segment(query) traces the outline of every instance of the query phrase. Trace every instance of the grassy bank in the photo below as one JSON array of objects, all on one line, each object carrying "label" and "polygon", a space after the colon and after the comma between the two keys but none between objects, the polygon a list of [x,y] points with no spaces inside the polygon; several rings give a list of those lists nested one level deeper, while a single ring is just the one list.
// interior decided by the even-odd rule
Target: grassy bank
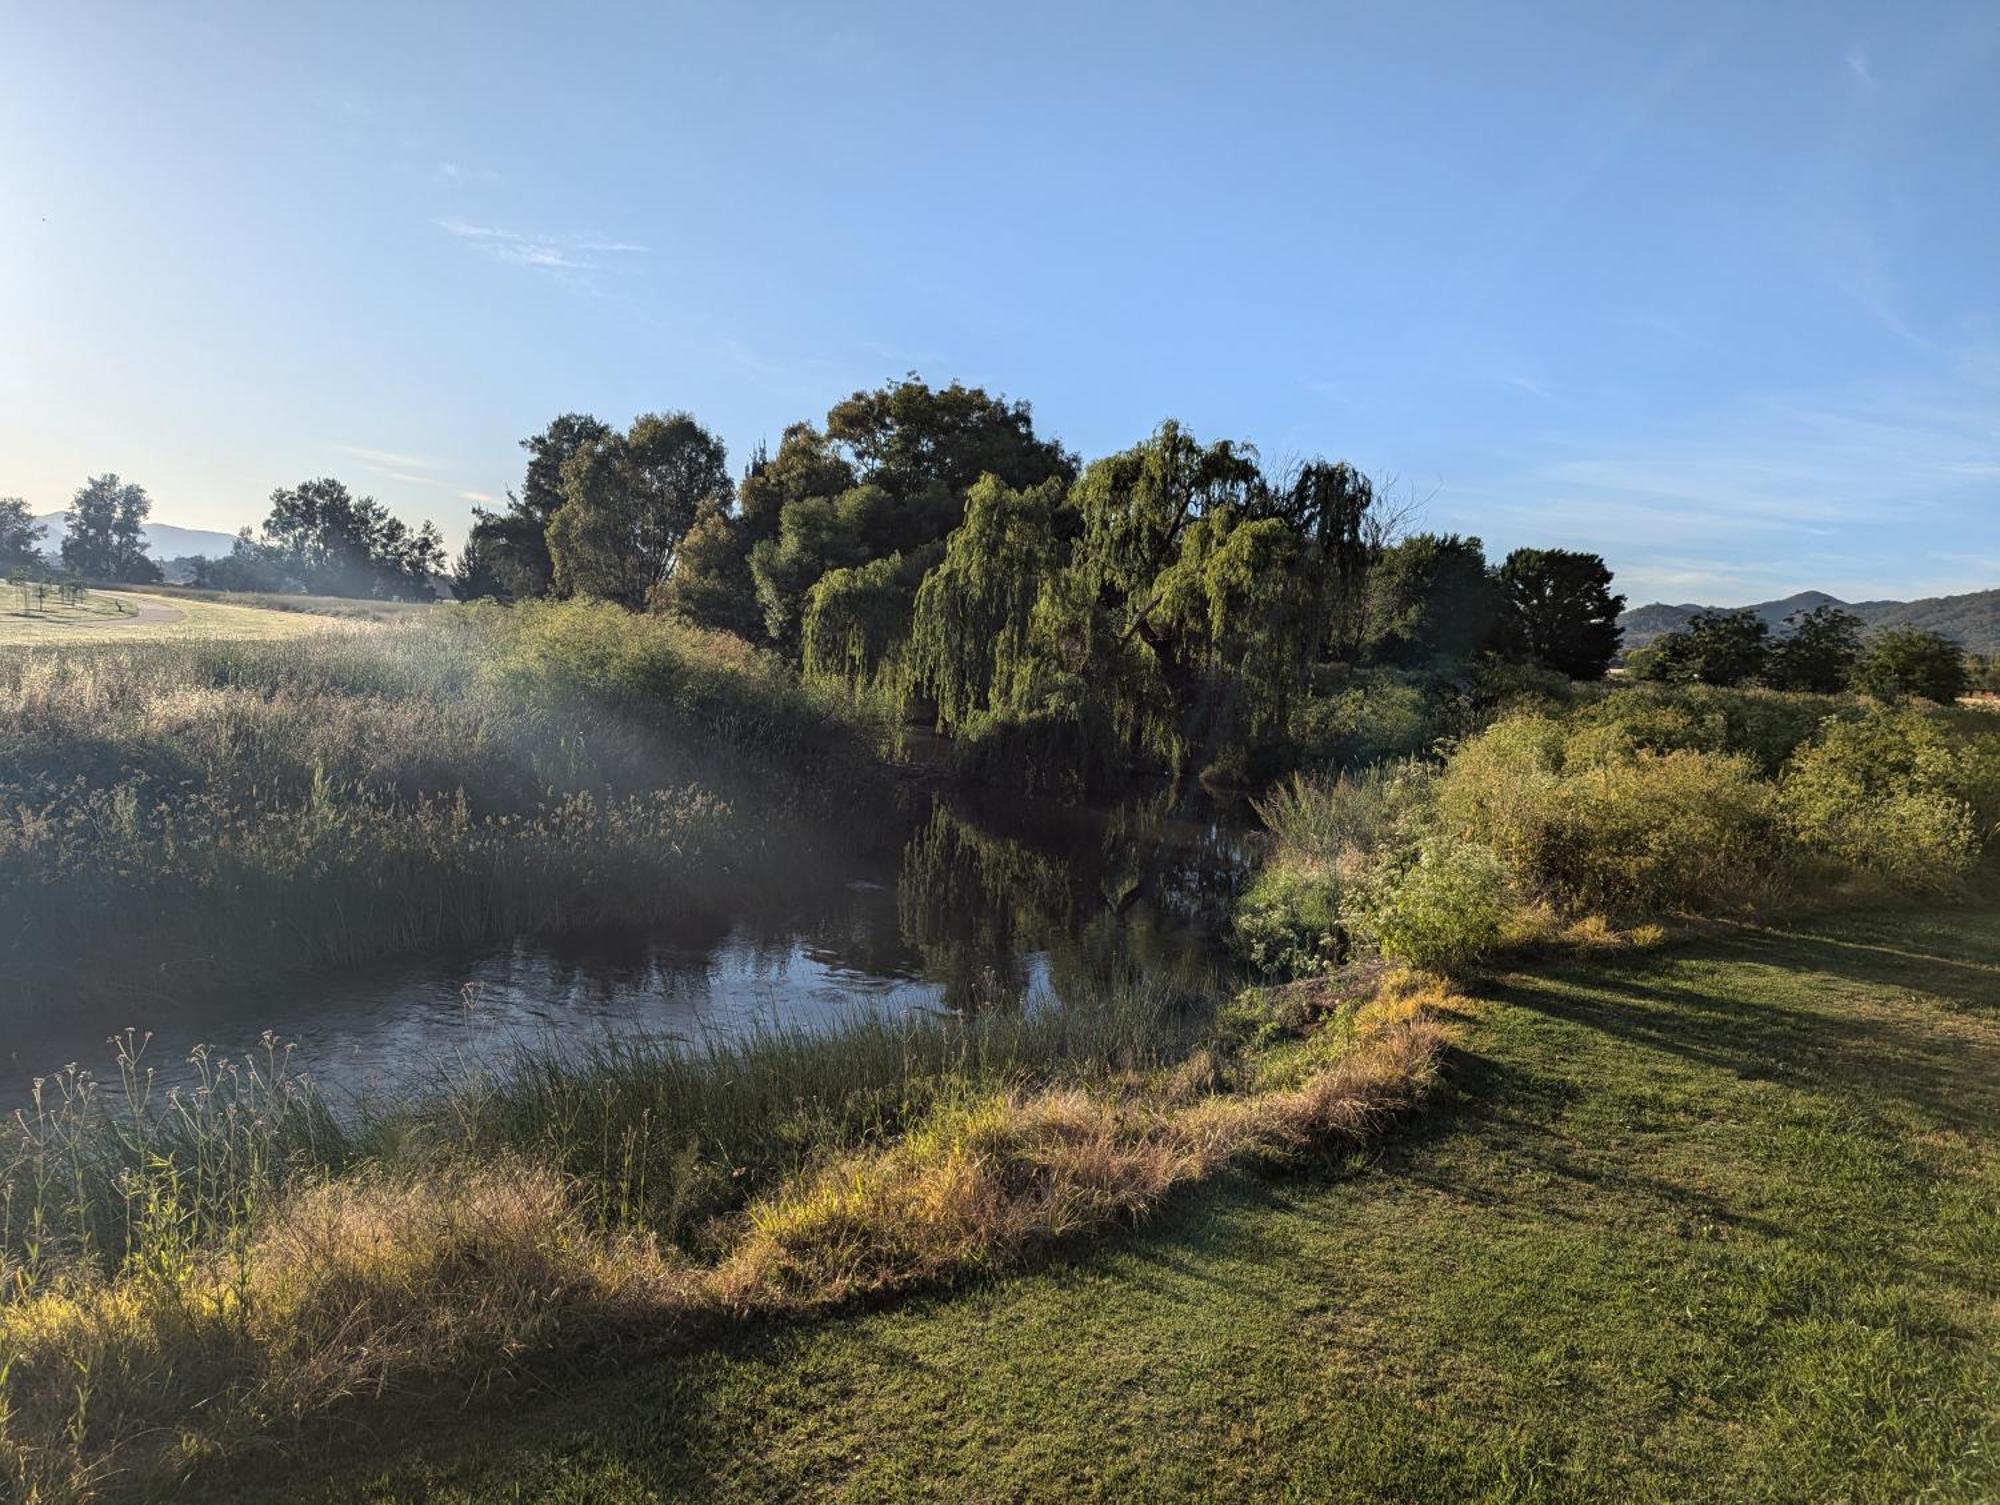
[{"label": "grassy bank", "polygon": [[1448,1067],[1452,1091],[1422,1127],[1328,1178],[1223,1181],[1173,1202],[1142,1230],[1033,1273],[807,1324],[769,1324],[664,1361],[574,1372],[530,1405],[422,1420],[361,1456],[305,1454],[213,1495],[238,1500],[596,1501],[830,1499],[1193,1499],[1979,1502],[2000,1494],[2000,1015],[2000,922],[1991,906],[1867,913],[1776,929],[1726,928],[1662,951],[1601,956],[1494,983]]},{"label": "grassy bank", "polygon": [[196,640],[256,640],[293,638],[328,629],[327,620],[283,613],[222,599],[181,597],[166,590],[148,591],[92,589],[78,602],[66,604],[51,590],[44,599],[24,597],[17,587],[0,589],[0,650]]},{"label": "grassy bank", "polygon": [[744,1325],[1012,1267],[1033,1249],[1142,1218],[1174,1191],[1249,1164],[1284,1164],[1311,1150],[1364,1144],[1429,1090],[1444,1037],[1435,989],[1393,981],[1252,1027],[1243,1002],[1221,1020],[1202,999],[1121,994],[987,1020],[866,1026],[828,1040],[757,1040],[697,1060],[669,1047],[552,1064],[498,1089],[472,1085],[418,1113],[349,1126],[324,1114],[307,1087],[281,1075],[222,1072],[205,1094],[150,1104],[135,1077],[131,1113],[87,1098],[33,1116],[1,1144],[6,1238],[0,1257],[0,1476],[31,1500],[83,1500],[167,1485],[263,1438],[318,1434],[329,1417],[378,1417],[381,1399],[450,1401],[578,1351],[711,1341]]},{"label": "grassy bank", "polygon": [[[210,989],[274,971],[612,922],[650,923],[725,903],[744,886],[810,874],[814,832],[875,780],[878,732],[736,640],[580,605],[436,612],[408,622],[267,643],[199,640],[0,655],[0,993],[15,1010],[42,1000]],[[785,865],[761,860],[774,843],[801,857]]]}]

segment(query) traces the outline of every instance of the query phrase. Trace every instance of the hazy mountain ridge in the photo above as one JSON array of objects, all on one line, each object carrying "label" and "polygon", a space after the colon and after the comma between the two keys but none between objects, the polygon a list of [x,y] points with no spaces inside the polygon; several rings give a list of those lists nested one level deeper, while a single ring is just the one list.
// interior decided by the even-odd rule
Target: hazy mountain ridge
[{"label": "hazy mountain ridge", "polygon": [[[234,535],[213,530],[188,528],[166,523],[148,522],[142,528],[149,555],[160,564],[175,558],[192,555],[213,558],[225,557],[233,550]],[[50,556],[57,556],[66,530],[63,512],[51,512],[33,518],[48,529],[42,544],[43,551]]]},{"label": "hazy mountain ridge", "polygon": [[[1834,605],[1857,616],[1871,629],[1903,625],[1936,631],[1956,640],[1969,652],[2000,653],[2000,588],[1978,592],[1905,601],[1845,602],[1823,591],[1808,591],[1741,609],[1753,611],[1779,635],[1787,633],[1786,618],[1822,605]],[[1731,609],[1691,604],[1650,603],[1622,613],[1618,621],[1625,633],[1624,646],[1628,652],[1684,625],[1699,612]]]}]

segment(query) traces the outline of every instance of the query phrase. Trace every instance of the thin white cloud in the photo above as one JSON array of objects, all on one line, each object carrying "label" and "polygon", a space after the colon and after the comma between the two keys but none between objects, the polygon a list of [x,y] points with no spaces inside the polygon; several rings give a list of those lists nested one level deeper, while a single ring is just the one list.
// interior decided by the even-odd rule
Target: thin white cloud
[{"label": "thin white cloud", "polygon": [[603,254],[644,254],[650,248],[633,242],[582,236],[544,236],[524,234],[499,227],[475,224],[453,216],[434,220],[438,228],[487,255],[514,264],[549,271],[578,271],[591,269],[598,264],[592,257]]},{"label": "thin white cloud", "polygon": [[1864,44],[1856,42],[1850,45],[1845,55],[1846,68],[1851,78],[1863,93],[1873,95],[1879,91],[1880,84],[1872,69],[1868,51]]},{"label": "thin white cloud", "polygon": [[489,494],[474,490],[459,490],[456,494],[457,498],[477,504],[493,504],[497,502],[497,498]]},{"label": "thin white cloud", "polygon": [[376,469],[391,470],[433,470],[441,468],[442,462],[426,457],[349,444],[336,444],[334,447]]}]

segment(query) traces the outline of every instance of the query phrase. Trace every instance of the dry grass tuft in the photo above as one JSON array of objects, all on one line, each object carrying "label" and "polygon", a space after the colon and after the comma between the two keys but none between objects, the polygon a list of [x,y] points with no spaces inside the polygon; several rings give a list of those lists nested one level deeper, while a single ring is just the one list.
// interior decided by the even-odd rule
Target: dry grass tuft
[{"label": "dry grass tuft", "polygon": [[647,1233],[606,1229],[585,1214],[577,1188],[553,1168],[519,1159],[322,1179],[291,1191],[243,1235],[176,1264],[158,1261],[111,1276],[78,1273],[0,1303],[0,1483],[29,1505],[81,1501],[157,1484],[242,1444],[365,1400],[477,1390],[509,1374],[530,1355],[586,1345],[688,1336],[718,1318],[795,1313],[1010,1265],[1036,1245],[1139,1220],[1175,1189],[1233,1165],[1366,1140],[1419,1102],[1435,1079],[1454,1001],[1439,986],[1397,974],[1327,1029],[1325,1061],[1282,1089],[1233,1091],[1219,1057],[1140,1080],[963,1096],[933,1107],[899,1140],[828,1161],[752,1205],[720,1261],[701,1266],[667,1254]]}]

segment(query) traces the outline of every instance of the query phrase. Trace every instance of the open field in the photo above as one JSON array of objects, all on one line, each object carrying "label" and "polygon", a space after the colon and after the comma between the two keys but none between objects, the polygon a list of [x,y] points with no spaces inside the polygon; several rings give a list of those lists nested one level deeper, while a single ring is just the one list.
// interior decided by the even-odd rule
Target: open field
[{"label": "open field", "polygon": [[[381,600],[355,597],[295,594],[272,592],[224,591],[185,585],[164,584],[146,588],[146,594],[168,597],[177,602],[201,602],[252,607],[265,610],[374,621],[398,620],[432,611],[439,602]],[[106,587],[124,593],[125,587]]]},{"label": "open field", "polygon": [[1991,905],[1712,933],[1653,955],[1587,962],[1491,986],[1451,1071],[1457,1098],[1383,1154],[1306,1183],[1242,1179],[1180,1199],[1145,1230],[1047,1262],[1038,1272],[812,1323],[768,1325],[727,1346],[570,1376],[541,1395],[370,1442],[366,1461],[284,1458],[233,1495],[246,1500],[1058,1499],[1295,1497],[1322,1500],[1990,1500],[2000,1495],[2000,925]]},{"label": "open field", "polygon": [[45,608],[23,610],[19,589],[0,591],[0,648],[32,645],[198,638],[245,640],[286,638],[329,629],[329,621],[308,615],[145,592],[91,590],[74,606],[61,605],[52,593]]}]

